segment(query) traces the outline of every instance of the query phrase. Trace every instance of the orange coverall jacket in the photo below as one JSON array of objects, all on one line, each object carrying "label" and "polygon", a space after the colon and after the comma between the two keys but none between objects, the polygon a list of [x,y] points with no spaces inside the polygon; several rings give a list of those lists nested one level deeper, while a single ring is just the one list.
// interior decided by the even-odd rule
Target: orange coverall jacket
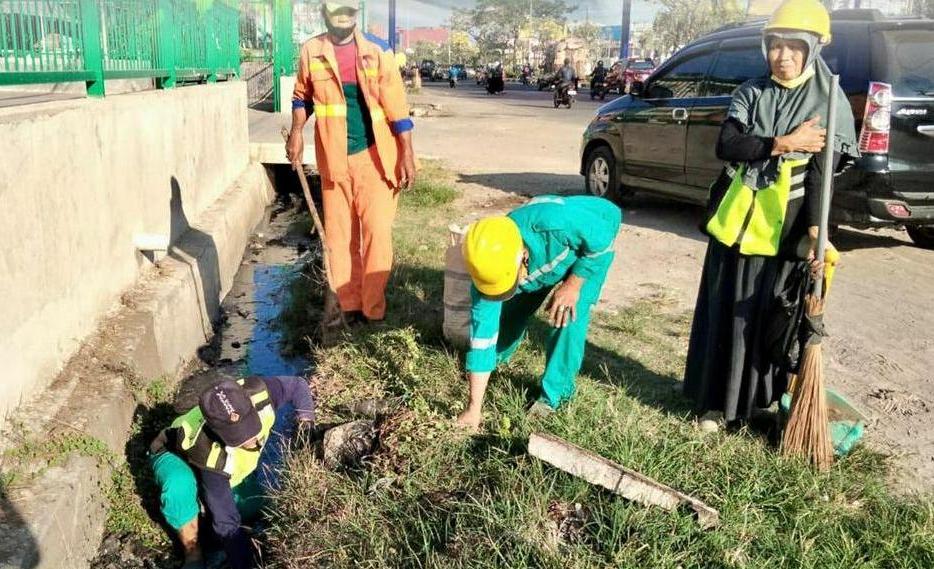
[{"label": "orange coverall jacket", "polygon": [[[293,96],[293,108],[303,105],[316,115],[315,138],[317,165],[324,178],[338,183],[349,180],[347,146],[347,107],[333,44],[325,33],[308,41],[302,46],[296,84]],[[398,187],[401,176],[400,145],[397,135],[411,130],[414,126],[410,116],[403,85],[393,52],[386,43],[376,37],[354,31],[358,52],[357,66],[359,87],[365,99],[372,121],[377,153],[386,179],[394,187]]]}]

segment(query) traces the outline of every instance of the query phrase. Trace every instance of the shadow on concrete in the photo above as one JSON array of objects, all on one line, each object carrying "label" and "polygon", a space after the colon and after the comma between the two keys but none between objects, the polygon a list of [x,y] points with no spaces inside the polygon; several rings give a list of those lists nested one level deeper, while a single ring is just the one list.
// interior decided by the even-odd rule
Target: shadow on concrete
[{"label": "shadow on concrete", "polygon": [[0,567],[15,569],[32,569],[38,566],[41,560],[37,540],[13,503],[13,499],[4,481],[0,479],[0,531],[2,535],[0,539]]},{"label": "shadow on concrete", "polygon": [[205,337],[211,337],[214,329],[214,321],[219,313],[220,303],[220,292],[219,259],[216,245],[212,236],[194,228],[192,228],[185,213],[179,181],[172,175],[170,183],[171,190],[170,207],[170,247],[169,256],[189,266],[193,280],[201,285],[198,288],[202,319],[202,325]]},{"label": "shadow on concrete", "polygon": [[641,194],[637,192],[634,196],[628,199],[622,207],[624,214],[623,225],[630,226],[675,234],[680,237],[707,243],[708,237],[700,229],[706,218],[706,209],[701,206],[653,195]]},{"label": "shadow on concrete", "polygon": [[912,247],[911,241],[900,240],[890,233],[882,233],[870,231],[862,231],[846,227],[841,227],[831,235],[831,240],[840,252],[847,252],[862,249],[883,249],[901,247]]},{"label": "shadow on concrete", "polygon": [[546,194],[580,194],[584,193],[583,177],[578,175],[553,174],[534,172],[520,172],[522,173],[459,174],[458,182],[477,184],[511,193],[528,196]]}]

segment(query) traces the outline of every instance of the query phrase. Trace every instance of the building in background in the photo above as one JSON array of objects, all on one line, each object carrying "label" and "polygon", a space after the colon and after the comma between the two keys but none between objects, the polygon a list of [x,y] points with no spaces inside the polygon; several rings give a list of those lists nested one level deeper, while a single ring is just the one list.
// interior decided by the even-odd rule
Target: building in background
[{"label": "building in background", "polygon": [[448,41],[450,37],[450,29],[441,27],[417,27],[415,28],[398,30],[398,46],[404,50],[414,47],[418,42],[423,42],[440,45]]}]

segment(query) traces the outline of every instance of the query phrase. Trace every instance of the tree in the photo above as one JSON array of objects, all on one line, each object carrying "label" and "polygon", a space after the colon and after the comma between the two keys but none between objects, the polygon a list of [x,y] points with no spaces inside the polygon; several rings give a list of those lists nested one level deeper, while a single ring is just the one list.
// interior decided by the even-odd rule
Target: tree
[{"label": "tree", "polygon": [[702,0],[701,5],[692,0],[656,0],[663,8],[656,16],[653,25],[653,36],[662,52],[671,52],[681,47],[718,27],[743,20],[745,15],[734,0],[710,0],[708,8],[702,5],[706,0]]},{"label": "tree", "polygon": [[533,35],[545,21],[557,21],[563,23],[572,9],[564,0],[477,0],[473,8],[455,11],[454,22],[458,28],[468,33],[475,41],[481,58],[489,60],[502,59],[507,53],[512,53],[515,64],[520,63],[520,41],[525,31],[530,43]]},{"label": "tree", "polygon": [[442,52],[438,44],[422,40],[416,42],[412,48],[414,53],[412,57],[417,63],[426,60],[441,61],[445,58],[441,57]]}]

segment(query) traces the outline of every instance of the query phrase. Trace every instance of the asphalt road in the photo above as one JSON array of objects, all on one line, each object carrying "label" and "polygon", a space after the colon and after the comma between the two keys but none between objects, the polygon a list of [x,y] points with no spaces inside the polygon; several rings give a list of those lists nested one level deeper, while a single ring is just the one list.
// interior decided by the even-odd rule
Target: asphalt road
[{"label": "asphalt road", "polygon": [[[862,231],[843,227],[834,240],[843,255],[828,307],[827,322],[831,336],[824,342],[827,382],[869,415],[868,439],[876,449],[895,455],[903,468],[893,479],[907,488],[934,488],[934,377],[934,252],[914,247],[903,232],[898,230]],[[584,193],[583,179],[578,172],[581,135],[598,107],[583,90],[573,109],[553,109],[550,94],[508,84],[506,94],[492,97],[471,83],[453,89],[429,82],[413,102],[442,104],[441,116],[418,119],[415,134],[418,154],[443,159],[454,171],[477,204],[494,203],[501,194]],[[618,308],[649,297],[675,310],[689,311],[693,308],[707,243],[697,228],[704,215],[700,207],[639,195],[624,211],[624,226],[617,241],[617,258],[600,303],[604,309]],[[464,212],[464,219],[490,213],[490,208]]]}]

